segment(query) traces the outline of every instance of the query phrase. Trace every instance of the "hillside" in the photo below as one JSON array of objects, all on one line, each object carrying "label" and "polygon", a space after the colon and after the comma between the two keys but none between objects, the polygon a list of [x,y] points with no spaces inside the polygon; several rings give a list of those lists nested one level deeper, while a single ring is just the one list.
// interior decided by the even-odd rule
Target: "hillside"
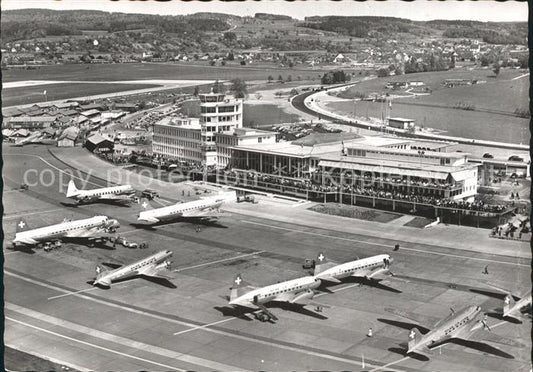
[{"label": "hillside", "polygon": [[159,33],[176,33],[182,35],[189,34],[191,38],[199,32],[212,31],[223,31],[231,28],[225,21],[208,13],[202,15],[184,16],[168,16],[118,13],[110,13],[99,11],[78,10],[66,11],[57,11],[42,9],[23,9],[2,12],[2,20],[1,24],[2,42],[21,40],[50,36],[75,35],[81,35],[83,31],[102,31],[113,32],[146,29]]},{"label": "hillside", "polygon": [[383,36],[398,37],[399,33],[418,35],[440,35],[446,38],[470,38],[481,39],[485,42],[493,44],[527,44],[528,27],[526,22],[514,23],[505,23],[452,20],[436,20],[424,22],[418,22],[400,18],[388,17],[354,17],[328,16],[326,17],[307,17],[301,26],[310,28],[336,32],[340,34],[356,37],[365,37],[377,33]]}]

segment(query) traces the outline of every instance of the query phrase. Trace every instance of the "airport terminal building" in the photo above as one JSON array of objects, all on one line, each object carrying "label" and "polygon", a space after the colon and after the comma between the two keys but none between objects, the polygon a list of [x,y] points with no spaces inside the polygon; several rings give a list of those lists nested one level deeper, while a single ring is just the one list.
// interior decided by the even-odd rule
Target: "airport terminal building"
[{"label": "airport terminal building", "polygon": [[472,200],[477,192],[478,166],[467,162],[468,153],[452,151],[452,144],[434,141],[420,141],[387,137],[375,137],[371,136],[323,143],[308,143],[305,139],[291,142],[280,142],[273,144],[242,145],[234,147],[230,167],[234,175],[243,179],[252,174],[267,175],[272,182],[281,184],[304,183],[310,187],[359,194],[377,193],[384,196],[400,198],[404,195],[410,195],[457,200]]}]

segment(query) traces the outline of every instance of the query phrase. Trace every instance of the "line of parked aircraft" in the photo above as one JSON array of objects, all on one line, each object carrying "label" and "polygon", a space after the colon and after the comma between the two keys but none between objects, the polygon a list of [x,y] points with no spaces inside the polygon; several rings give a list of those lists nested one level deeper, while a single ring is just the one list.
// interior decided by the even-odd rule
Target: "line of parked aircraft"
[{"label": "line of parked aircraft", "polygon": [[[390,267],[394,260],[389,254],[382,254],[338,264],[327,259],[323,251],[317,257],[311,275],[261,287],[253,287],[244,281],[240,273],[235,276],[228,298],[228,304],[234,308],[253,312],[258,320],[265,321],[274,321],[279,319],[266,306],[272,303],[285,303],[302,308],[307,305],[315,305],[317,313],[328,306],[314,301],[317,288],[329,284],[341,284],[345,278],[353,277],[376,283],[393,276]],[[486,316],[481,316],[482,312],[480,306],[470,306],[458,312],[454,311],[447,317],[439,321],[420,320],[420,315],[408,313],[398,309],[385,309],[390,313],[417,322],[409,333],[406,354],[430,355],[433,349],[437,348],[448,342],[457,342],[470,347],[475,347],[481,344],[492,347],[484,342],[492,342],[515,346],[524,346],[516,342],[484,331],[490,331]],[[116,232],[120,225],[118,221],[105,216],[96,216],[89,218],[72,221],[66,220],[60,223],[30,230],[26,222],[22,219],[18,222],[13,246],[34,246],[70,238],[93,238],[99,235]],[[92,285],[109,288],[113,282],[139,277],[151,280],[156,279],[169,280],[162,272],[171,270],[172,251],[164,250],[127,265],[99,264],[95,267],[96,274]],[[138,214],[138,220],[153,224],[177,218],[218,218],[221,214],[219,208],[227,201],[234,197],[234,193],[225,193],[155,209],[151,209],[147,199],[143,199],[141,203],[144,210]],[[75,199],[80,203],[114,200],[134,201],[136,191],[129,185],[102,188],[91,190],[79,190],[71,179],[68,185],[66,197]],[[501,313],[502,319],[515,319],[523,317],[524,308],[531,308],[531,291],[521,298],[506,294]],[[383,320],[393,325],[395,321]],[[509,355],[499,350],[504,356]]]}]

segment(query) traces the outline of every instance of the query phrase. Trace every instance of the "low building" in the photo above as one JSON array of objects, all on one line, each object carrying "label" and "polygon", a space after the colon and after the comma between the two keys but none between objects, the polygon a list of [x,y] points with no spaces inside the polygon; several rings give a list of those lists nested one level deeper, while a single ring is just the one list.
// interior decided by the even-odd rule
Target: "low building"
[{"label": "low building", "polygon": [[257,144],[271,144],[276,143],[277,132],[267,131],[249,128],[236,128],[230,132],[215,133],[215,137],[217,158],[217,167],[222,168],[226,168],[231,160],[233,146],[243,146]]},{"label": "low building", "polygon": [[388,124],[390,127],[407,130],[407,129],[414,128],[416,122],[412,119],[398,118],[388,118]]},{"label": "low building", "polygon": [[32,130],[37,129],[41,129],[52,126],[56,121],[56,117],[52,116],[19,116],[6,119],[3,123],[3,128],[19,129],[23,128]]},{"label": "low building", "polygon": [[113,141],[98,134],[94,134],[88,138],[85,142],[85,146],[89,151],[93,152],[97,151],[102,152],[108,152],[113,151],[114,147],[114,141]]},{"label": "low building", "polygon": [[112,119],[112,120],[120,118],[126,115],[126,112],[119,110],[109,110],[111,111],[102,112],[101,115],[102,119]]},{"label": "low building", "polygon": [[99,110],[95,109],[89,109],[91,110],[86,110],[81,112],[80,114],[84,116],[89,118],[100,117],[101,114]]},{"label": "low building", "polygon": [[135,112],[139,110],[139,106],[135,104],[131,103],[116,103],[114,106],[115,110],[125,111],[130,113]]},{"label": "low building", "polygon": [[74,147],[80,131],[79,128],[75,127],[76,126],[72,126],[67,128],[62,132],[62,133],[58,139],[57,144],[58,147]]},{"label": "low building", "polygon": [[152,154],[162,157],[179,161],[199,164],[206,160],[212,163],[216,163],[216,150],[212,155],[205,146],[202,146],[202,132],[198,119],[186,118],[177,118],[167,117],[154,124],[154,131],[152,143]]}]

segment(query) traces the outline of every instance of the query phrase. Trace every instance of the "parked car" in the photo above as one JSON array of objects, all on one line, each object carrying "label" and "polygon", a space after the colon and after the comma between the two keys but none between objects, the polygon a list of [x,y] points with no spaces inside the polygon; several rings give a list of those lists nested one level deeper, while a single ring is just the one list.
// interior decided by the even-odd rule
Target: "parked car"
[{"label": "parked car", "polygon": [[508,160],[511,161],[519,162],[523,162],[525,160],[521,157],[516,155],[513,155],[509,157]]}]

